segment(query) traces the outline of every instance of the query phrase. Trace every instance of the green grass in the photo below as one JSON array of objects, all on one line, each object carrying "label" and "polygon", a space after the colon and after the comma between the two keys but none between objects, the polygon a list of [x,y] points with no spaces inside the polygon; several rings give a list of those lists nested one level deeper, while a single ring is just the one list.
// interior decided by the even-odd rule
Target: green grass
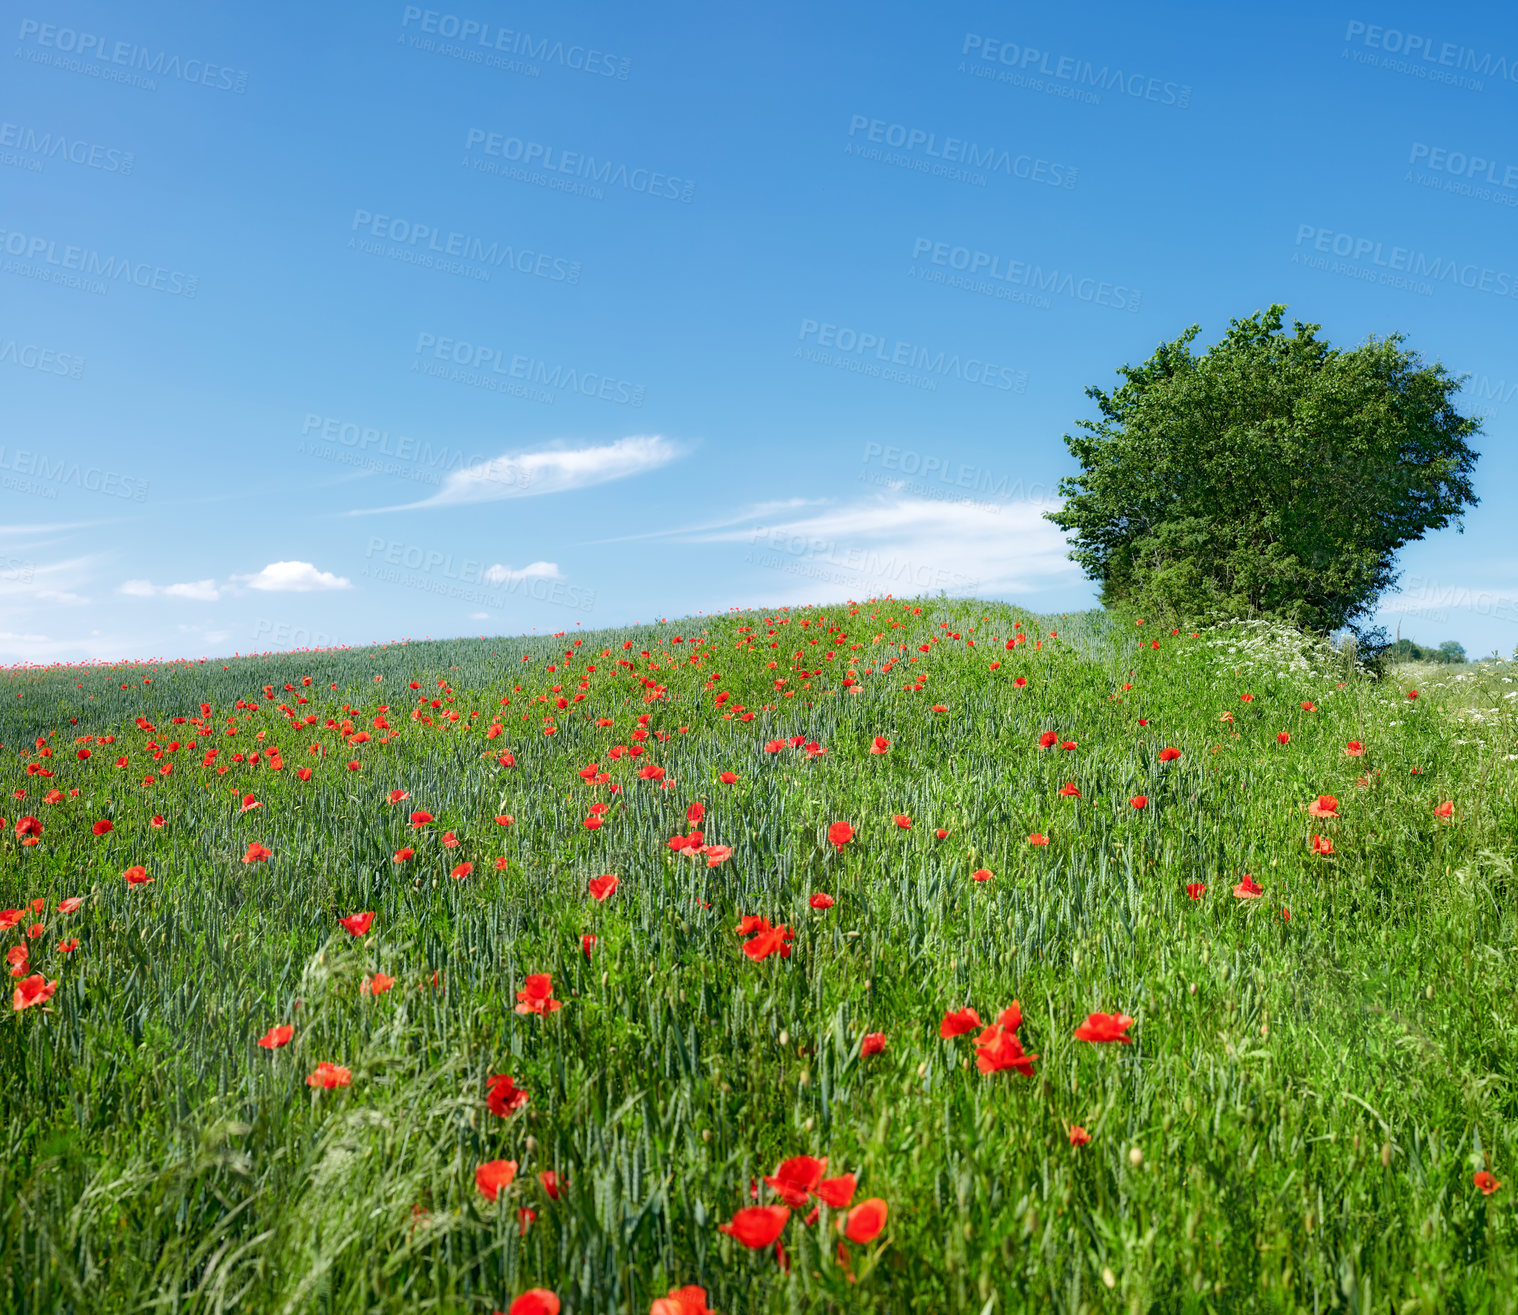
[{"label": "green grass", "polygon": [[[568,638],[431,643],[163,666],[9,672],[0,685],[0,907],[41,899],[30,965],[59,984],[51,1002],[0,1018],[0,1308],[8,1312],[492,1312],[531,1286],[553,1288],[569,1312],[638,1312],[677,1285],[700,1283],[723,1315],[777,1311],[1512,1310],[1518,1302],[1518,976],[1514,963],[1518,737],[1511,669],[1484,667],[1482,695],[1368,679],[1331,653],[1258,625],[1171,636],[1095,614],[1045,619],[993,604],[922,599],[728,616]],[[789,1272],[717,1231],[784,1158],[807,1152],[891,1207],[886,1230],[839,1268],[835,1210],[785,1225]],[[987,1021],[1017,998],[1035,1075],[977,1072],[972,1035],[940,1040],[942,1014],[969,1004]],[[734,928],[745,913],[793,925],[792,955],[750,962]],[[698,800],[707,842],[733,848],[718,867],[669,851]],[[1073,1039],[1091,1011],[1132,1014],[1131,1047]],[[528,972],[551,972],[560,1012],[522,1017],[513,1007]],[[509,1072],[531,1100],[507,1119],[486,1110],[486,1078]],[[476,1165],[516,1159],[518,1178],[492,1205],[474,1187]],[[305,1081],[320,1060],[350,1068],[350,1087],[314,1091]],[[346,718],[375,738],[355,748],[323,723]],[[611,759],[648,714],[645,755]],[[355,940],[337,919],[373,910],[371,935]],[[1305,813],[1320,793],[1340,799],[1337,821]],[[283,1050],[255,1044],[276,1023],[296,1029]],[[621,879],[604,905],[585,890],[603,872]],[[41,843],[20,844],[19,816],[41,819]],[[825,838],[837,819],[857,830],[840,853]],[[360,992],[375,970],[396,978],[386,995]],[[798,734],[827,753],[764,746]],[[1489,1197],[1472,1184],[1478,1169],[1506,1183]],[[596,801],[611,805],[599,831],[581,825]],[[886,1051],[861,1058],[862,1036],[880,1031]],[[274,851],[267,863],[241,861],[254,840]],[[554,1201],[538,1182],[549,1169],[566,1185]],[[622,789],[581,779],[592,761]],[[1046,729],[1079,747],[1039,749]],[[1232,897],[1247,872],[1264,896]],[[676,784],[638,779],[652,761]],[[371,726],[384,702],[394,737]],[[1031,639],[1007,652],[1015,620]]]}]

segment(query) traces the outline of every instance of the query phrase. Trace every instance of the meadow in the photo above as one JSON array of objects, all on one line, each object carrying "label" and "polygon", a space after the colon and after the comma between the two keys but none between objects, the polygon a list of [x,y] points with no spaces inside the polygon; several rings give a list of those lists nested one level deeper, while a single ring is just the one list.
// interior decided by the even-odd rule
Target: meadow
[{"label": "meadow", "polygon": [[1518,974],[1515,970],[1518,670],[1497,664],[1375,679],[1336,650],[1263,623],[1180,630],[1094,613],[1050,618],[973,600],[881,599],[533,638],[427,642],[177,663],[13,669],[0,675],[0,924],[14,998],[0,1023],[0,1309],[20,1315],[60,1312],[717,1312],[1490,1311],[1518,1309]]}]

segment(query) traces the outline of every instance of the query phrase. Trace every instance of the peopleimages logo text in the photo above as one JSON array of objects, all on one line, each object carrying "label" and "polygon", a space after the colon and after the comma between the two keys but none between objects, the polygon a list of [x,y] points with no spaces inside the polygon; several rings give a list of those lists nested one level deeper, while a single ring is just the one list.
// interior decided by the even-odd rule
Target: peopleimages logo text
[{"label": "peopleimages logo text", "polygon": [[1368,48],[1446,68],[1451,68],[1512,82],[1518,82],[1518,58],[1483,52],[1453,42],[1439,42],[1432,37],[1353,20],[1348,23],[1344,41],[1361,44]]},{"label": "peopleimages logo text", "polygon": [[1090,61],[1068,56],[1051,56],[1050,52],[987,36],[972,33],[965,36],[961,54],[1014,69],[1105,91],[1117,90],[1130,97],[1183,108],[1189,107],[1192,86],[1127,72],[1105,65],[1099,68]]},{"label": "peopleimages logo text", "polygon": [[75,164],[124,175],[131,175],[135,158],[133,153],[49,131],[40,133],[28,126],[4,121],[0,126],[0,146],[15,148],[26,154],[50,160],[63,159]]},{"label": "peopleimages logo text", "polygon": [[1075,188],[1079,171],[1072,166],[1025,154],[1017,154],[998,146],[986,146],[925,129],[854,114],[850,118],[848,150],[869,155],[867,144],[888,146],[912,156],[919,152],[948,166],[964,166],[965,170],[998,173],[1054,187]]},{"label": "peopleimages logo text", "polygon": [[498,240],[489,240],[401,218],[355,209],[350,231],[415,249],[492,268],[507,266],[519,272],[558,282],[579,283],[581,263]]},{"label": "peopleimages logo text", "polygon": [[193,300],[198,290],[198,276],[119,256],[108,256],[92,249],[69,245],[60,246],[54,239],[0,228],[0,249],[5,255],[36,264],[38,269],[48,266],[87,279],[122,282]]},{"label": "peopleimages logo text", "polygon": [[596,185],[618,187],[652,196],[690,202],[696,183],[663,173],[575,151],[565,151],[551,145],[472,127],[466,134],[466,151],[476,151],[531,170],[568,176]]},{"label": "peopleimages logo text", "polygon": [[404,10],[400,26],[484,49],[519,56],[589,74],[622,80],[628,79],[631,61],[587,46],[545,38],[536,39],[528,33],[500,27],[483,21],[407,5]]},{"label": "peopleimages logo text", "polygon": [[23,18],[17,38],[24,42],[30,40],[40,47],[56,50],[82,60],[91,59],[104,64],[126,67],[139,71],[241,94],[245,92],[249,76],[246,72],[200,59],[185,59],[161,50],[155,51],[135,43]]},{"label": "peopleimages logo text", "polygon": [[884,365],[922,371],[939,377],[952,378],[1002,391],[1025,392],[1027,376],[1024,371],[956,353],[935,352],[923,346],[808,318],[801,322],[799,339],[820,348],[872,359]]},{"label": "peopleimages logo text", "polygon": [[1141,291],[1119,283],[1076,275],[1059,269],[1044,269],[1041,265],[919,236],[914,242],[912,254],[914,269],[925,264],[959,272],[965,277],[955,285],[974,291],[981,290],[976,282],[981,279],[1011,284],[1084,302],[1132,312],[1140,308],[1142,297]]},{"label": "peopleimages logo text", "polygon": [[[1443,282],[1502,297],[1518,296],[1518,277],[1508,271],[1442,256],[1431,256],[1421,251],[1304,223],[1299,225],[1295,244],[1299,248],[1310,242],[1313,251],[1380,267],[1389,273],[1436,283]],[[1297,263],[1299,256],[1294,254],[1292,263]]]},{"label": "peopleimages logo text", "polygon": [[[524,384],[576,392],[584,396],[635,407],[642,406],[645,392],[643,385],[522,355],[508,355],[498,348],[421,331],[415,347],[415,354],[450,364],[468,373],[458,380],[484,386],[482,382],[498,376],[502,382],[519,381]],[[414,369],[422,362],[414,362]]]}]

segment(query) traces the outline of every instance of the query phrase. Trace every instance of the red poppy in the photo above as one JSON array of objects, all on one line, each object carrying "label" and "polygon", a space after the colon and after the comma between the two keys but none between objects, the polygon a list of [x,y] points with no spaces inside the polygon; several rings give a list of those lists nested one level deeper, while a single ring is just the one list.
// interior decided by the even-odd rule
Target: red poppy
[{"label": "red poppy", "polygon": [[597,942],[597,937],[593,934],[587,933],[582,935],[581,940],[581,945],[582,951],[587,959],[590,958],[594,947]]},{"label": "red poppy", "polygon": [[1330,795],[1321,795],[1309,804],[1307,810],[1310,816],[1317,817],[1337,817],[1338,799]]},{"label": "red poppy", "polygon": [[550,1199],[557,1201],[561,1194],[561,1186],[556,1172],[552,1170],[546,1170],[539,1173],[538,1177],[541,1186]]},{"label": "red poppy", "polygon": [[450,872],[450,876],[455,879],[463,879],[472,873],[473,869],[473,863],[465,861],[454,866]]},{"label": "red poppy", "polygon": [[706,1304],[706,1294],[705,1289],[695,1285],[689,1285],[679,1289],[671,1291],[667,1297],[654,1299],[650,1309],[650,1315],[712,1315]]},{"label": "red poppy", "polygon": [[424,826],[434,821],[434,816],[431,812],[424,810],[416,810],[411,813],[409,817],[410,824],[414,827],[419,827]]},{"label": "red poppy", "polygon": [[1454,806],[1452,801],[1445,801],[1436,806],[1433,811],[1436,817],[1443,819],[1448,819],[1452,818],[1454,811]]},{"label": "red poppy", "polygon": [[972,879],[978,882],[983,882],[991,880],[994,874],[988,869],[981,868],[972,873]]},{"label": "red poppy", "polygon": [[1407,692],[1407,697],[1411,700],[1416,700],[1419,696],[1419,691],[1414,689]]},{"label": "red poppy", "polygon": [[1319,834],[1314,834],[1312,842],[1312,853],[1324,856],[1331,855],[1334,851],[1334,847],[1331,841]]},{"label": "red poppy", "polygon": [[896,826],[901,829],[910,829],[912,825],[911,817],[907,815],[893,815],[893,821]]},{"label": "red poppy", "polygon": [[308,1086],[330,1089],[351,1085],[351,1071],[347,1068],[335,1065],[327,1061],[321,1061],[316,1068],[306,1079]]},{"label": "red poppy", "polygon": [[1347,743],[1345,752],[1349,756],[1358,757],[1363,755],[1365,751],[1365,745],[1358,741],[1351,741]]},{"label": "red poppy", "polygon": [[46,981],[42,974],[38,973],[24,978],[16,985],[13,994],[13,1009],[18,1012],[39,1004],[46,1004],[52,997],[58,986],[57,980],[50,982]]},{"label": "red poppy", "polygon": [[529,1098],[525,1091],[515,1087],[512,1075],[499,1074],[490,1076],[487,1080],[487,1105],[491,1112],[503,1118],[516,1111],[526,1104]]},{"label": "red poppy", "polygon": [[259,808],[263,806],[261,802],[256,800],[255,796],[251,794],[247,794],[242,798],[240,812],[244,813]]},{"label": "red poppy", "polygon": [[1139,795],[1130,798],[1129,802],[1132,807],[1137,810],[1142,810],[1148,805],[1148,797],[1143,795]]},{"label": "red poppy", "polygon": [[706,858],[706,863],[708,867],[718,866],[731,856],[732,851],[729,846],[721,845],[704,845],[702,851]]},{"label": "red poppy", "polygon": [[585,829],[590,830],[599,829],[603,824],[603,819],[599,816],[592,815],[587,817],[582,824]]},{"label": "red poppy", "polygon": [[872,1242],[884,1228],[888,1214],[888,1204],[879,1198],[869,1198],[849,1212],[844,1228],[844,1234],[849,1240],[862,1245]]},{"label": "red poppy", "polygon": [[[534,1288],[523,1293],[514,1300],[506,1315],[560,1315],[561,1307],[560,1301],[552,1291],[540,1288]],[[500,1311],[493,1314],[500,1315]]]},{"label": "red poppy", "polygon": [[514,824],[514,816],[510,815],[500,815],[494,819],[499,826],[508,827]]},{"label": "red poppy", "polygon": [[886,1034],[882,1032],[866,1033],[861,1044],[861,1057],[869,1056],[883,1052],[887,1043]]},{"label": "red poppy", "polygon": [[100,836],[108,833],[113,830],[113,823],[107,819],[101,819],[92,824],[92,833],[96,836]]},{"label": "red poppy", "polygon": [[882,755],[888,752],[891,747],[891,741],[881,736],[874,736],[869,752],[875,755]]},{"label": "red poppy", "polygon": [[1263,893],[1263,888],[1248,874],[1244,874],[1243,880],[1233,887],[1234,898],[1245,899],[1259,898]]},{"label": "red poppy", "polygon": [[1080,792],[1073,782],[1066,782],[1058,792],[1059,796],[1078,798],[1082,797]]},{"label": "red poppy", "polygon": [[948,830],[940,828],[935,831],[936,838],[940,841],[948,837],[950,833]]},{"label": "red poppy", "polygon": [[381,972],[376,971],[372,976],[367,979],[361,988],[362,992],[377,996],[386,992],[391,989],[394,983],[393,978]]},{"label": "red poppy", "polygon": [[1284,745],[1289,743],[1291,737],[1287,731],[1280,731],[1277,736],[1278,743]]},{"label": "red poppy", "polygon": [[154,879],[148,876],[145,867],[139,864],[131,866],[123,872],[123,876],[129,885],[135,885],[150,884]]},{"label": "red poppy", "polygon": [[393,789],[387,796],[387,802],[392,805],[402,801],[410,797],[408,792],[400,789]]},{"label": "red poppy", "polygon": [[736,783],[738,779],[737,775],[730,771],[725,771],[720,774],[718,778],[720,782],[726,785],[731,785]]},{"label": "red poppy", "polygon": [[1040,749],[1046,749],[1055,745],[1058,741],[1058,735],[1052,731],[1046,731],[1040,735],[1039,742]]},{"label": "red poppy", "polygon": [[1075,1039],[1097,1043],[1117,1042],[1123,1044],[1131,1044],[1131,1038],[1126,1035],[1126,1031],[1136,1021],[1131,1017],[1121,1014],[1111,1014],[1091,1013],[1084,1024],[1078,1027],[1074,1033]]},{"label": "red poppy", "polygon": [[730,1223],[719,1225],[719,1231],[729,1235],[746,1247],[756,1250],[765,1249],[776,1241],[789,1218],[790,1210],[785,1206],[756,1206],[737,1210]]},{"label": "red poppy", "polygon": [[817,892],[809,897],[809,905],[814,909],[825,910],[834,906],[835,900],[828,894],[824,892]]},{"label": "red poppy", "polygon": [[1166,747],[1159,752],[1158,756],[1159,762],[1169,762],[1179,758],[1181,754],[1180,750],[1172,747]]},{"label": "red poppy", "polygon": [[1195,882],[1188,884],[1185,889],[1189,898],[1193,900],[1200,900],[1205,894],[1207,887],[1205,883]]},{"label": "red poppy", "polygon": [[826,1168],[826,1159],[818,1159],[804,1154],[785,1160],[777,1169],[774,1176],[766,1176],[763,1181],[790,1206],[800,1207],[806,1205],[810,1194],[818,1185]]},{"label": "red poppy", "polygon": [[791,926],[783,924],[778,927],[771,927],[765,919],[759,919],[763,925],[755,929],[755,933],[743,945],[743,953],[753,961],[758,962],[777,952],[782,957],[789,957],[792,949],[788,943],[793,937]]},{"label": "red poppy", "polygon": [[1049,838],[1041,833],[1035,832],[1029,834],[1028,839],[1029,843],[1036,846],[1047,846],[1049,843]]},{"label": "red poppy", "polygon": [[549,973],[528,974],[524,983],[524,990],[517,993],[516,1012],[520,1014],[539,1014],[555,1012],[562,1007],[562,1002],[552,998],[552,979]]},{"label": "red poppy", "polygon": [[1496,1192],[1503,1184],[1488,1171],[1482,1170],[1476,1172],[1473,1176],[1474,1185],[1485,1195],[1489,1196]]},{"label": "red poppy", "polygon": [[65,914],[75,912],[83,903],[82,897],[68,897],[58,903],[58,911]]},{"label": "red poppy", "polygon": [[67,940],[58,942],[55,948],[59,953],[71,953],[78,948],[79,942],[76,937]]},{"label": "red poppy", "polygon": [[828,841],[834,845],[836,851],[841,851],[844,846],[852,840],[855,834],[853,827],[846,821],[837,821],[829,826],[827,834]]},{"label": "red poppy", "polygon": [[998,1021],[985,1029],[974,1042],[977,1053],[977,1067],[982,1074],[989,1074],[1011,1068],[1027,1076],[1033,1076],[1033,1063],[1039,1056],[1026,1054],[1014,1029]]},{"label": "red poppy", "polygon": [[339,920],[340,924],[353,936],[360,937],[368,934],[375,915],[372,911],[368,911],[350,915]]},{"label": "red poppy", "polygon": [[257,842],[250,842],[243,858],[244,864],[267,861],[272,855],[273,851]]},{"label": "red poppy", "polygon": [[278,1049],[289,1043],[293,1036],[294,1026],[287,1024],[273,1026],[263,1037],[259,1038],[257,1044],[261,1047],[271,1050]]},{"label": "red poppy", "polygon": [[982,1026],[981,1018],[973,1007],[967,1007],[958,1011],[946,1011],[940,1026],[940,1038],[949,1039],[974,1030]]},{"label": "red poppy", "polygon": [[1075,1148],[1089,1143],[1091,1137],[1087,1130],[1081,1125],[1071,1125],[1068,1130],[1069,1144]]},{"label": "red poppy", "polygon": [[150,826],[156,829],[162,829],[166,824],[165,820],[162,815],[155,815],[149,821]]},{"label": "red poppy", "polygon": [[1310,701],[1305,701],[1300,704],[1301,710],[1308,712],[1315,712],[1317,709],[1315,705]]},{"label": "red poppy", "polygon": [[616,890],[619,884],[619,879],[616,875],[605,874],[591,879],[588,883],[589,894],[597,901],[604,901]]},{"label": "red poppy", "polygon": [[310,780],[313,774],[311,768],[307,767],[298,768],[295,774],[300,781],[305,782]]},{"label": "red poppy", "polygon": [[1026,686],[1028,682],[1026,677],[1019,676],[1014,679],[1014,683],[1016,687],[1021,688]]},{"label": "red poppy", "polygon": [[415,853],[414,849],[410,847],[402,847],[395,852],[392,858],[394,863],[403,863],[409,861],[414,857]]},{"label": "red poppy", "polygon": [[497,1159],[480,1164],[475,1171],[475,1180],[477,1188],[488,1201],[495,1202],[501,1190],[511,1185],[518,1167],[517,1161],[501,1159]]},{"label": "red poppy", "polygon": [[25,945],[19,944],[8,948],[6,958],[10,974],[14,977],[22,977],[29,971],[29,951]]}]

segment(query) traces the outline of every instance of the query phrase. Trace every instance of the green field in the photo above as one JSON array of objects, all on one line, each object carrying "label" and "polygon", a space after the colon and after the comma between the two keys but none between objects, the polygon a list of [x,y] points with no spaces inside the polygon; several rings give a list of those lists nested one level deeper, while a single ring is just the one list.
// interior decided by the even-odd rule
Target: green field
[{"label": "green field", "polygon": [[[1192,632],[940,598],[749,613],[558,637],[423,643],[177,664],[9,671],[0,682],[0,898],[15,992],[55,990],[0,1025],[0,1308],[7,1312],[494,1312],[541,1286],[569,1312],[637,1312],[680,1285],[700,1284],[715,1312],[1469,1311],[1518,1308],[1517,685],[1512,667],[1440,668],[1420,689],[1353,670],[1341,654],[1258,623]],[[775,1246],[751,1249],[720,1230],[740,1209],[782,1202],[764,1178],[804,1153],[857,1180],[849,1205],[792,1208]],[[1129,1044],[1076,1039],[1091,1013],[1130,1015]],[[529,974],[550,974],[558,1010],[517,1012]],[[515,1179],[487,1201],[475,1170],[498,1159],[517,1162]],[[886,1203],[885,1227],[840,1253],[840,1224],[868,1236],[866,1200]],[[494,1113],[486,1091],[506,1073],[527,1102]],[[969,1007],[984,1025],[944,1040],[944,1015]],[[736,928],[751,916],[793,933],[755,933],[752,958]],[[349,1071],[346,1086],[308,1084],[323,1062]],[[1017,1000],[1017,1033],[991,1026]],[[339,920],[370,911],[366,936]]]}]

